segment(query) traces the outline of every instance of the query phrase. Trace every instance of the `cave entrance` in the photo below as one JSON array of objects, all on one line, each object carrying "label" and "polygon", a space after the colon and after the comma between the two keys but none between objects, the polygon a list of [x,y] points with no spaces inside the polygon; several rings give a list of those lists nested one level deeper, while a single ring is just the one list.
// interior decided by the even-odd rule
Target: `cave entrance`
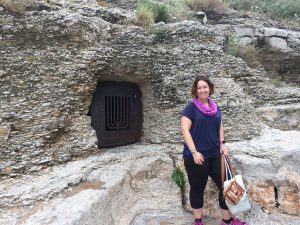
[{"label": "cave entrance", "polygon": [[142,110],[141,93],[137,85],[133,83],[127,82],[99,81],[97,84],[96,91],[93,93],[92,102],[90,106],[91,126],[95,129],[98,141],[98,148],[105,147],[111,147],[133,143],[140,140],[142,123]]}]

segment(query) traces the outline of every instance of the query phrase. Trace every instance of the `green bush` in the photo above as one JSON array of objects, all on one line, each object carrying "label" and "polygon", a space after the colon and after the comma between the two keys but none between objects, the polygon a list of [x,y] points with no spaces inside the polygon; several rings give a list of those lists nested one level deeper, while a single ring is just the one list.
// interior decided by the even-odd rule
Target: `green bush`
[{"label": "green bush", "polygon": [[183,21],[183,20],[191,18],[193,16],[194,12],[188,7],[187,0],[166,0],[165,3],[167,7],[168,11],[168,14],[177,21]]},{"label": "green bush", "polygon": [[148,26],[154,23],[154,14],[149,6],[141,4],[138,4],[137,9],[137,15],[138,23],[143,26]]},{"label": "green bush", "polygon": [[154,21],[155,23],[160,22],[166,22],[169,20],[169,16],[167,7],[165,4],[161,3],[154,2],[150,0],[143,0],[138,3],[138,8],[141,7],[147,8],[148,9],[152,12],[154,17]]},{"label": "green bush", "polygon": [[154,9],[154,13],[155,17],[154,20],[156,23],[159,22],[164,21],[162,22],[167,22],[169,19],[168,10],[165,4],[156,4],[156,7]]},{"label": "green bush", "polygon": [[279,8],[276,13],[277,15],[278,16],[284,18],[299,18],[300,10],[300,0],[287,0],[285,1],[281,1],[280,7]]},{"label": "green bush", "polygon": [[228,37],[228,43],[227,41],[226,51],[228,54],[242,58],[248,65],[249,66],[253,68],[257,67],[260,64],[259,59],[259,48],[258,48],[251,44],[245,45],[240,45],[240,39],[239,37],[235,35],[232,35]]},{"label": "green bush", "polygon": [[213,12],[223,12],[226,7],[226,6],[222,0],[188,0],[187,4],[188,4],[191,9],[196,11]]},{"label": "green bush", "polygon": [[238,36],[232,35],[228,37],[228,39],[226,49],[227,53],[234,56],[237,56],[238,51],[239,47],[240,39]]},{"label": "green bush", "polygon": [[184,184],[184,177],[183,173],[180,169],[180,168],[177,167],[176,170],[175,168],[172,174],[172,180],[179,186],[177,187],[183,188]]},{"label": "green bush", "polygon": [[229,0],[229,5],[234,8],[238,10],[242,10],[251,11],[264,14],[267,14],[272,17],[275,18],[279,17],[280,18],[297,18],[299,17],[300,9],[300,0],[262,0],[264,1],[258,0]]}]

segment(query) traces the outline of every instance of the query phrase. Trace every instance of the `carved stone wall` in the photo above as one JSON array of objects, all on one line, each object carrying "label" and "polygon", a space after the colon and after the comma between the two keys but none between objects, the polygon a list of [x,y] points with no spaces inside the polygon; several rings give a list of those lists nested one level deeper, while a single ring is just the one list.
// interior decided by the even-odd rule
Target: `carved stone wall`
[{"label": "carved stone wall", "polygon": [[[73,160],[97,156],[98,161],[88,166],[83,159],[83,171],[87,167],[87,174],[75,176],[70,184],[79,185],[87,180],[93,182],[106,173],[97,173],[97,162],[108,172],[118,160],[118,150],[108,161],[106,153],[113,150],[98,149],[95,131],[91,128],[88,110],[97,82],[101,80],[127,81],[136,83],[142,92],[143,112],[142,138],[138,148],[145,149],[144,153],[122,154],[129,162],[121,160],[129,175],[117,170],[116,187],[130,188],[133,197],[140,192],[130,210],[131,218],[124,216],[121,221],[130,222],[135,212],[142,213],[147,209],[142,207],[145,203],[159,202],[165,187],[174,189],[160,209],[168,212],[170,204],[181,205],[179,191],[168,177],[174,166],[181,166],[182,137],[179,125],[180,112],[190,100],[190,90],[193,79],[198,75],[208,75],[216,85],[216,93],[212,96],[221,108],[226,139],[238,171],[244,176],[253,205],[253,211],[244,216],[247,220],[260,225],[267,221],[282,223],[294,221],[299,222],[299,125],[298,121],[300,93],[296,73],[282,70],[282,81],[289,81],[279,85],[273,80],[282,64],[277,65],[278,60],[266,60],[255,68],[251,68],[240,58],[229,55],[224,50],[229,35],[238,34],[244,42],[257,43],[259,38],[269,40],[265,46],[268,59],[272,58],[269,49],[291,58],[287,68],[297,67],[299,52],[299,32],[285,29],[277,24],[256,17],[245,19],[236,15],[224,17],[219,24],[202,24],[196,21],[186,21],[168,24],[160,23],[147,28],[134,25],[135,16],[130,6],[116,9],[109,7],[116,3],[100,6],[94,1],[86,1],[82,4],[66,1],[60,4],[55,0],[34,7],[22,16],[14,15],[0,7],[0,54],[0,177],[4,180],[0,186],[2,207],[38,207],[35,202],[51,200],[50,211],[54,213],[57,206],[68,207],[75,202],[81,202],[82,193],[74,198],[60,197],[61,189],[54,194],[42,185],[40,195],[36,195],[35,188],[30,188],[23,192],[15,191],[15,184],[26,181],[26,177],[34,179],[34,173],[42,179],[49,176],[56,181],[49,186],[56,186],[61,178],[54,172],[65,165],[68,171],[72,171]],[[89,201],[90,210],[94,203],[109,211],[106,220],[110,223],[119,222],[118,217],[108,206],[113,197],[117,202],[119,195],[114,195],[116,186],[105,186],[108,192],[101,192],[100,202]],[[211,217],[219,217],[214,186],[211,182],[207,188],[205,213]],[[143,157],[153,150],[149,158],[156,160],[166,173],[152,172],[157,163],[143,171]],[[86,211],[80,205],[69,215],[80,223]],[[33,215],[27,222],[39,221],[48,216],[46,209]],[[183,200],[183,205],[188,206],[188,185],[186,185]],[[163,163],[154,154],[162,150]],[[69,188],[68,179],[63,177],[64,186]],[[150,201],[143,201],[144,194],[149,194]],[[141,161],[140,167],[135,167],[135,161]],[[91,200],[97,192],[90,191]],[[91,210],[88,215],[93,215],[99,212]],[[146,188],[149,181],[151,189]],[[122,196],[125,200],[132,197]]]},{"label": "carved stone wall", "polygon": [[[1,31],[2,35],[1,87],[1,152],[1,176],[15,176],[22,173],[33,172],[45,167],[97,152],[95,134],[90,125],[90,118],[86,116],[93,92],[99,80],[129,81],[137,84],[141,89],[144,112],[142,141],[150,143],[178,143],[182,141],[178,124],[181,111],[190,98],[190,89],[192,81],[197,75],[208,75],[216,84],[216,93],[213,97],[219,104],[222,109],[225,128],[231,131],[226,133],[227,140],[235,140],[248,139],[259,134],[261,126],[253,110],[253,101],[265,101],[271,98],[274,91],[265,85],[264,71],[256,71],[247,67],[243,61],[228,55],[222,51],[224,36],[208,26],[204,26],[197,22],[187,22],[155,26],[148,30],[130,25],[124,27],[107,22],[96,16],[92,8],[84,12],[76,9],[35,12],[19,19],[6,13],[1,16],[2,24],[6,24]],[[261,87],[257,92],[261,98],[253,98],[245,87],[251,89],[254,85]],[[247,85],[251,79],[254,84]]]}]

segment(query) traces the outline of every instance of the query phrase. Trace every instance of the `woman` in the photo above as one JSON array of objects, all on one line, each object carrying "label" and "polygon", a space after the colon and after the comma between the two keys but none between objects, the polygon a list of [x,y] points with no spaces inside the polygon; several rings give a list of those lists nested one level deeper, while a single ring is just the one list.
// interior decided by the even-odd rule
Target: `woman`
[{"label": "woman", "polygon": [[194,82],[191,90],[192,100],[183,110],[181,120],[181,127],[185,142],[183,154],[184,156],[184,163],[187,173],[190,186],[190,202],[195,220],[192,224],[197,225],[204,225],[202,218],[203,196],[204,190],[207,184],[208,176],[210,176],[219,189],[219,205],[221,209],[222,217],[221,225],[247,225],[247,223],[235,218],[233,218],[226,205],[222,192],[221,169],[221,154],[228,155],[228,150],[225,144],[220,108],[216,104],[210,97],[214,91],[214,84],[206,77],[197,77]]}]

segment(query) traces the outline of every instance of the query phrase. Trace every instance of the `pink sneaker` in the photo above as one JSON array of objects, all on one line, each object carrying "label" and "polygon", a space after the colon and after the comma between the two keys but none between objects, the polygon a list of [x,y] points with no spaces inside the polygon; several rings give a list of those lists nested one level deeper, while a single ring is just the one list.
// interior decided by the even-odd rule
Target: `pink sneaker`
[{"label": "pink sneaker", "polygon": [[221,224],[222,225],[249,225],[247,223],[236,218],[232,218],[231,222],[228,224],[226,224],[225,221],[224,223],[222,219]]},{"label": "pink sneaker", "polygon": [[194,222],[190,225],[204,225],[204,223],[202,222]]}]

